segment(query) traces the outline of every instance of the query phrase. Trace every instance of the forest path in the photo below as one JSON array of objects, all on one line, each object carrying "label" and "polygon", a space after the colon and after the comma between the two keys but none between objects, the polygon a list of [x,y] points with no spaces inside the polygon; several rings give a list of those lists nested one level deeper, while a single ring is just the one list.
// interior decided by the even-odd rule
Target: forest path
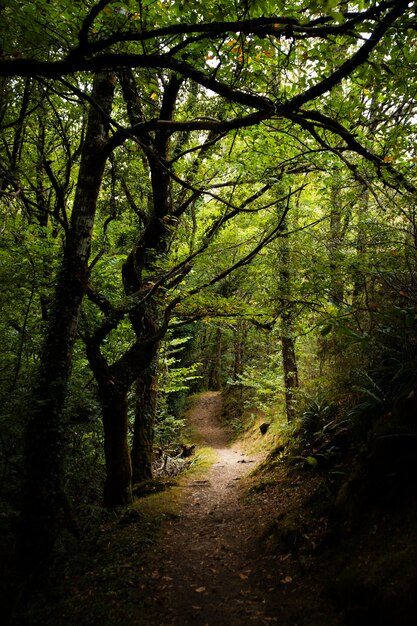
[{"label": "forest path", "polygon": [[217,455],[217,461],[201,480],[192,477],[186,482],[178,516],[167,523],[165,533],[157,547],[152,575],[151,600],[146,623],[150,626],[235,626],[245,624],[269,624],[277,622],[277,617],[267,615],[265,597],[271,584],[273,576],[264,571],[259,585],[259,556],[255,541],[256,523],[247,512],[238,481],[253,469],[257,459],[248,456],[237,447],[228,447],[227,436],[219,420],[221,408],[221,397],[219,393],[210,392],[199,396],[189,414],[190,422],[198,432],[203,445],[213,448]]}]

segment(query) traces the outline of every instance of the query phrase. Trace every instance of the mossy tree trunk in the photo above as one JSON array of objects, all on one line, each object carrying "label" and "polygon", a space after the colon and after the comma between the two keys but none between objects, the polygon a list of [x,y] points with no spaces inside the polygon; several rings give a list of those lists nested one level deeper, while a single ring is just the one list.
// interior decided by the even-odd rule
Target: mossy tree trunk
[{"label": "mossy tree trunk", "polygon": [[293,334],[291,314],[284,314],[281,316],[282,330],[281,338],[282,352],[282,358],[284,374],[285,398],[285,402],[287,419],[290,423],[296,416],[295,395],[296,390],[299,386],[297,362],[296,358],[295,345]]},{"label": "mossy tree trunk", "polygon": [[100,328],[96,333],[86,338],[87,357],[99,387],[99,400],[101,405],[105,440],[106,477],[103,502],[104,506],[110,508],[126,505],[131,499],[132,467],[131,456],[128,441],[128,392],[141,373],[148,371],[151,366],[155,353],[154,347],[159,341],[158,337],[136,342],[116,361],[109,366],[101,351],[102,337]]},{"label": "mossy tree trunk", "polygon": [[[86,338],[87,356],[100,390],[99,397],[102,409],[105,434],[106,470],[104,505],[110,507],[121,506],[129,500],[132,478],[132,464],[128,446],[128,433],[127,394],[136,380],[140,391],[134,429],[133,463],[136,481],[143,471],[143,462],[149,473],[153,440],[153,423],[155,415],[155,368],[160,342],[167,330],[168,319],[159,290],[153,288],[159,277],[157,266],[165,252],[171,229],[176,223],[176,218],[170,221],[170,180],[169,169],[166,164],[169,134],[163,131],[157,131],[153,140],[146,132],[141,135],[142,147],[150,169],[152,193],[148,201],[149,214],[141,213],[143,222],[141,235],[127,257],[122,270],[123,285],[126,295],[138,300],[137,306],[130,309],[129,316],[136,338],[130,348],[116,361],[109,365],[101,349],[104,341],[120,320],[117,311],[101,297],[90,290],[89,295],[102,309],[105,314],[104,323]],[[126,71],[120,74],[121,86],[132,125],[141,122],[141,101],[132,72]],[[166,87],[161,114],[161,119],[170,119],[181,81],[174,77]]]},{"label": "mossy tree trunk", "polygon": [[[132,448],[133,482],[137,483],[152,477],[152,463],[154,439],[154,426],[156,410],[159,348],[165,313],[163,298],[159,290],[153,290],[152,283],[160,280],[160,271],[157,264],[164,258],[172,231],[176,228],[180,210],[176,216],[172,205],[171,192],[171,178],[168,164],[171,134],[161,130],[155,133],[154,139],[145,134],[142,145],[149,168],[151,184],[151,195],[148,199],[149,214],[146,219],[143,232],[135,247],[128,256],[123,268],[123,282],[126,295],[150,292],[143,303],[130,313],[130,320],[138,343],[147,342],[147,359],[148,365],[137,372],[136,385],[136,407]],[[123,91],[132,124],[142,122],[143,116],[138,88],[131,72],[124,72],[122,82]],[[160,116],[163,120],[172,119],[182,80],[174,75],[167,83],[163,95]]]},{"label": "mossy tree trunk", "polygon": [[154,439],[154,427],[156,411],[157,395],[158,365],[159,343],[154,346],[155,354],[149,367],[142,372],[136,381],[136,409],[132,447],[132,465],[133,475],[132,479],[134,484],[153,478],[153,471],[152,467]]},{"label": "mossy tree trunk", "polygon": [[32,408],[27,426],[25,442],[25,481],[23,495],[22,518],[17,550],[18,566],[26,576],[38,578],[38,574],[44,571],[63,520],[64,500],[62,485],[64,437],[64,426],[62,422],[62,410],[66,394],[81,304],[88,282],[88,265],[96,206],[106,160],[105,148],[108,135],[108,117],[111,112],[115,83],[114,76],[109,73],[98,73],[94,80],[92,98],[101,108],[90,107],[85,141],[82,151],[80,166],[70,225],[67,233],[62,264],[59,276],[40,364],[37,384],[34,391]]},{"label": "mossy tree trunk", "polygon": [[281,349],[284,377],[286,414],[289,422],[293,420],[296,414],[295,399],[296,390],[299,385],[293,326],[294,313],[291,298],[291,292],[290,249],[289,244],[287,217],[283,223],[283,235],[280,240],[279,261],[280,265],[279,272],[279,285],[281,316]]},{"label": "mossy tree trunk", "polygon": [[222,355],[222,332],[220,327],[216,329],[214,343],[214,354],[211,359],[211,365],[209,377],[209,389],[215,391],[221,391],[222,385],[221,377]]}]

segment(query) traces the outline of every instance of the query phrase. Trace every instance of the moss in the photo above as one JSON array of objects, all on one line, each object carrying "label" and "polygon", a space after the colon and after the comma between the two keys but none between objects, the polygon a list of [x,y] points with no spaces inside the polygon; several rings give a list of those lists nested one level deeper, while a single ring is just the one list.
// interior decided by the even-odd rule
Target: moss
[{"label": "moss", "polygon": [[162,478],[155,478],[146,480],[134,485],[133,488],[133,492],[134,496],[138,497],[142,497],[166,490],[167,489],[176,485],[176,481],[172,479]]},{"label": "moss", "polygon": [[270,550],[274,552],[280,551],[289,552],[287,551],[295,552],[301,542],[303,532],[298,511],[291,511],[287,513],[282,513],[273,520],[260,536],[260,540],[261,544],[267,545]]},{"label": "moss", "polygon": [[217,455],[214,449],[210,447],[199,447],[196,452],[195,458],[194,458],[192,466],[187,474],[194,473],[198,471],[207,470],[217,461]]},{"label": "moss", "polygon": [[271,477],[266,477],[259,480],[249,488],[248,492],[251,494],[261,493],[268,490],[269,488],[274,487],[280,482],[277,478]]}]

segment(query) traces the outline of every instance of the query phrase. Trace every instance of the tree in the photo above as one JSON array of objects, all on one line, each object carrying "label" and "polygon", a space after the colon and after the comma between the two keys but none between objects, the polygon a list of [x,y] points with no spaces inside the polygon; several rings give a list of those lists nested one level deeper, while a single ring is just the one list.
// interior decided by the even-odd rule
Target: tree
[{"label": "tree", "polygon": [[[108,507],[126,503],[129,499],[131,481],[129,455],[127,443],[127,393],[135,382],[138,395],[132,454],[134,479],[147,479],[153,474],[151,469],[157,362],[160,341],[166,333],[173,313],[179,304],[222,280],[239,267],[246,264],[265,246],[279,236],[281,223],[271,223],[258,238],[257,244],[247,246],[243,255],[223,264],[222,270],[212,271],[206,282],[199,280],[179,289],[179,283],[187,284],[187,279],[199,258],[213,252],[213,244],[228,224],[245,214],[255,202],[261,205],[255,210],[261,212],[263,196],[274,184],[268,183],[236,205],[212,192],[209,185],[203,186],[194,179],[207,175],[205,162],[219,137],[208,132],[203,140],[185,130],[174,143],[171,132],[160,130],[153,137],[147,133],[140,134],[142,154],[138,166],[147,168],[150,187],[145,196],[145,207],[138,206],[136,210],[142,221],[136,242],[123,264],[122,279],[125,296],[123,302],[117,306],[90,288],[88,292],[91,300],[100,307],[104,317],[101,324],[86,335],[87,355],[99,385],[105,430],[107,467],[105,503]],[[117,359],[110,363],[103,350],[103,343],[127,314],[136,338]],[[199,215],[204,223],[205,204],[196,209],[197,201],[205,194],[212,195],[218,205],[207,225],[196,228],[192,240],[172,255],[168,253],[177,247],[177,238],[182,228]],[[172,116],[177,99],[184,96],[180,91],[183,81],[170,75],[160,78],[160,118],[167,120]],[[139,126],[138,118],[144,116],[139,104],[146,98],[134,82],[133,74],[122,75],[122,88],[132,126]],[[184,179],[179,169],[183,159],[189,167]],[[223,175],[219,186],[233,187],[234,183],[227,180]],[[193,154],[191,165],[188,156]],[[126,186],[125,192],[132,199]]]},{"label": "tree", "polygon": [[[337,156],[359,180],[381,179],[386,186],[415,192],[404,160],[393,161],[384,144],[376,152],[366,135],[368,103],[358,95],[365,77],[368,81],[398,65],[402,49],[409,48],[414,11],[406,1],[355,4],[354,9],[336,11],[324,3],[291,2],[283,15],[274,15],[275,5],[262,2],[226,4],[222,21],[203,3],[184,8],[176,2],[166,11],[156,4],[143,9],[134,3],[113,3],[102,0],[80,12],[67,0],[22,5],[14,0],[5,0],[2,5],[0,76],[17,81],[18,77],[49,80],[52,86],[62,85],[91,104],[89,127],[83,149],[71,218],[66,237],[64,255],[40,368],[39,384],[34,396],[43,403],[42,415],[49,415],[50,431],[44,442],[52,464],[45,468],[35,453],[28,452],[28,468],[38,466],[39,474],[57,473],[51,496],[46,499],[53,519],[48,534],[38,518],[37,526],[44,534],[42,551],[47,552],[56,526],[62,428],[59,417],[65,391],[80,306],[87,285],[90,242],[97,197],[106,161],[111,152],[132,137],[142,142],[153,178],[153,199],[160,198],[159,215],[144,228],[139,245],[133,250],[125,270],[125,289],[129,297],[146,286],[138,301],[118,312],[101,300],[105,320],[101,329],[93,334],[90,355],[107,378],[109,373],[125,378],[114,362],[109,371],[100,354],[100,344],[123,316],[129,314],[137,338],[119,365],[130,365],[136,358],[135,379],[150,366],[173,309],[186,297],[181,293],[160,309],[159,297],[164,287],[176,288],[196,255],[190,252],[153,287],[129,271],[129,264],[155,265],[147,250],[164,258],[172,220],[162,221],[168,216],[167,191],[176,172],[166,170],[166,150],[172,133],[208,132],[218,135],[268,122],[268,132],[283,137],[294,136],[298,151],[294,161],[323,157],[321,167],[327,167],[330,157]],[[110,85],[106,94],[99,91],[116,71],[140,68],[169,74],[172,86],[184,80],[215,93],[229,104],[218,116],[174,117],[168,106],[166,115],[147,118],[117,113],[111,118]],[[235,264],[186,292],[187,300],[226,277],[235,268],[252,260],[258,252],[280,234],[282,214],[277,223]],[[202,257],[214,235],[239,212],[235,205],[205,230],[198,256]],[[360,108],[353,119],[348,106],[338,107],[333,95],[335,86],[340,84]],[[403,73],[396,81],[392,93],[401,94],[401,104],[395,111],[400,117],[407,93]],[[42,431],[40,417],[31,419],[28,442]],[[15,146],[21,145],[20,116],[15,124]],[[77,74],[86,78],[82,87],[65,78]],[[93,158],[91,151],[94,132],[100,145]],[[92,74],[96,75],[92,98],[88,93]],[[152,135],[156,156],[145,145]],[[393,111],[389,93],[385,118]],[[100,391],[108,406],[108,386]],[[31,58],[22,53],[22,48],[33,50]],[[145,315],[145,324],[139,323],[139,311]],[[206,191],[193,189],[198,198]],[[115,132],[107,138],[109,125]],[[145,330],[156,325],[154,334]],[[404,158],[407,146],[399,149]],[[263,17],[266,7],[272,15]],[[23,97],[21,111],[27,108]],[[158,189],[156,173],[162,182]],[[35,414],[41,412],[36,401]],[[118,402],[122,404],[125,387]],[[129,473],[127,460],[124,475]]]},{"label": "tree", "polygon": [[26,434],[26,476],[23,500],[22,527],[20,531],[19,564],[27,574],[33,574],[38,570],[42,571],[55,539],[60,524],[59,518],[64,506],[64,495],[61,482],[62,476],[63,427],[61,416],[70,370],[72,352],[77,330],[77,323],[83,296],[88,282],[88,265],[92,231],[97,198],[107,156],[105,149],[108,133],[108,117],[111,111],[115,83],[114,75],[104,72],[96,75],[92,95],[93,101],[99,103],[100,111],[91,105],[85,139],[82,151],[77,185],[71,217],[66,239],[63,260],[40,364],[37,384],[34,392],[33,409],[29,419]]},{"label": "tree", "polygon": [[281,238],[281,244],[279,252],[279,297],[281,324],[281,343],[282,359],[284,375],[285,397],[286,412],[288,421],[292,421],[295,417],[296,413],[295,404],[295,392],[299,385],[298,378],[298,369],[295,348],[295,344],[293,328],[294,318],[294,308],[292,302],[294,296],[290,269],[293,265],[290,261],[290,251],[288,229],[288,220],[285,220],[284,227],[284,231],[285,235]]}]

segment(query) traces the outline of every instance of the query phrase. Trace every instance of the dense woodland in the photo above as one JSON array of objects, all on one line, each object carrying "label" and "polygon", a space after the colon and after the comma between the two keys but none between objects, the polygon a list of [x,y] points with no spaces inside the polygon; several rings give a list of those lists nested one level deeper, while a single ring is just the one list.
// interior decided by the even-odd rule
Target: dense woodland
[{"label": "dense woodland", "polygon": [[[1,557],[13,579],[30,588],[44,578],[62,532],[78,534],[88,506],[123,507],[132,502],[132,487],[153,478],[155,458],[177,457],[184,443],[183,418],[187,395],[204,390],[222,390],[229,424],[237,436],[259,412],[275,434],[283,430],[301,446],[298,452],[313,468],[323,462],[358,453],[376,429],[394,476],[415,476],[417,364],[417,264],[416,163],[417,18],[414,3],[402,0],[307,0],[281,1],[83,0],[0,0],[0,272],[1,276],[0,363],[0,521],[5,538]],[[311,443],[318,434],[329,442],[316,456]]]}]

